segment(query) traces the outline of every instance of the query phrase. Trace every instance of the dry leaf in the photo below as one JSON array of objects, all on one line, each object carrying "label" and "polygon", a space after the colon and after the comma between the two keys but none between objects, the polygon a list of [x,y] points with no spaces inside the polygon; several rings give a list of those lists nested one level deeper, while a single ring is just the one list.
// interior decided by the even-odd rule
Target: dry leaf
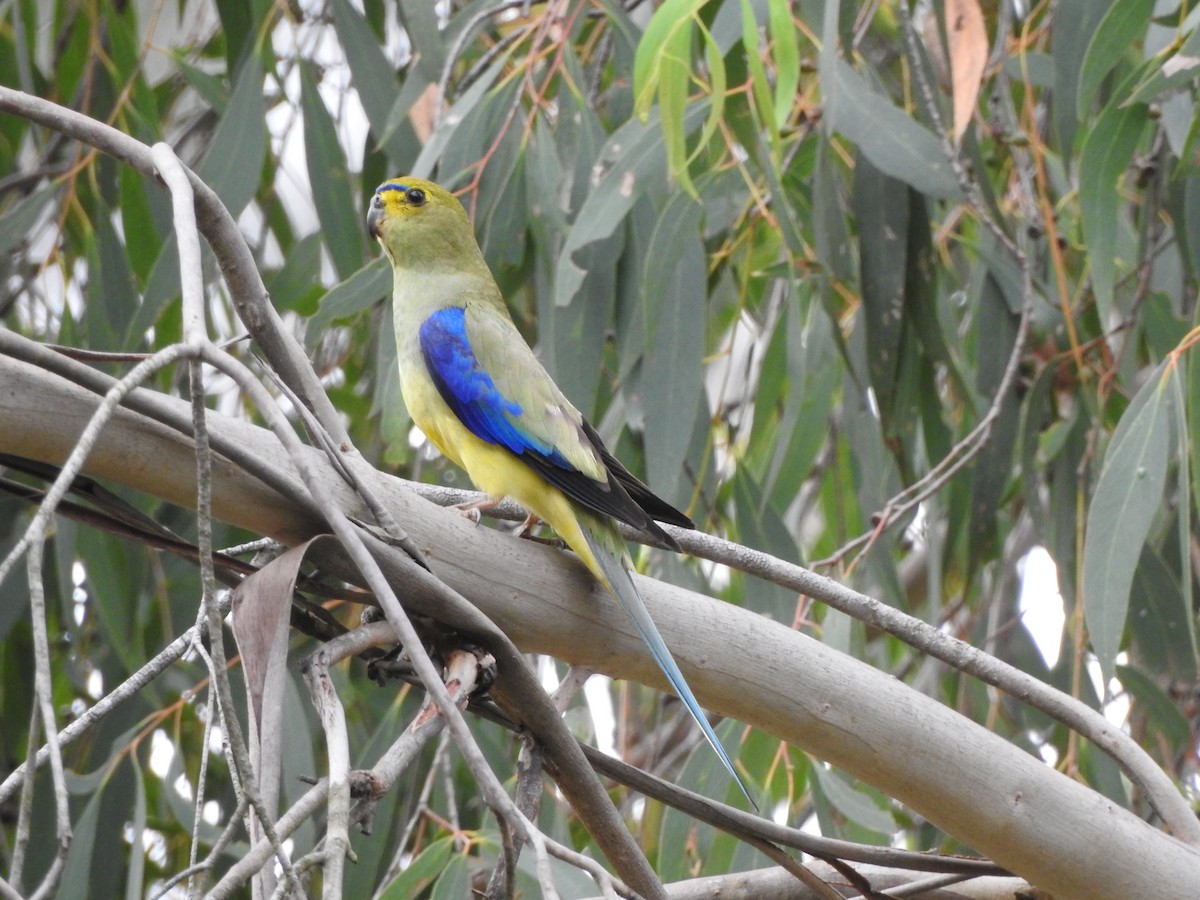
[{"label": "dry leaf", "polygon": [[956,144],[960,142],[973,114],[989,51],[987,34],[983,15],[977,0],[945,0],[944,8],[952,81],[953,117],[953,137]]}]

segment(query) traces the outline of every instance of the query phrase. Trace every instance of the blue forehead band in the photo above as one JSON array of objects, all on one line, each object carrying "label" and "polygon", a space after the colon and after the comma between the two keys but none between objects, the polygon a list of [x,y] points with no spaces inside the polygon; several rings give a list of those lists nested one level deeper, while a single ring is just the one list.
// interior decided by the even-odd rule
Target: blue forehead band
[{"label": "blue forehead band", "polygon": [[381,194],[386,191],[392,191],[405,192],[409,189],[407,185],[401,185],[388,183],[377,187],[376,194]]}]

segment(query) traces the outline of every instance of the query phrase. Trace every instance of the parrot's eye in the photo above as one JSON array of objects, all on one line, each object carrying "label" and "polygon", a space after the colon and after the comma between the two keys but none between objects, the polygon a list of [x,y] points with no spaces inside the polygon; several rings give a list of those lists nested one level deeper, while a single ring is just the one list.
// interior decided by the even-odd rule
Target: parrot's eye
[{"label": "parrot's eye", "polygon": [[411,188],[406,191],[405,197],[411,206],[418,207],[423,205],[426,201],[426,195],[424,191],[418,188]]}]

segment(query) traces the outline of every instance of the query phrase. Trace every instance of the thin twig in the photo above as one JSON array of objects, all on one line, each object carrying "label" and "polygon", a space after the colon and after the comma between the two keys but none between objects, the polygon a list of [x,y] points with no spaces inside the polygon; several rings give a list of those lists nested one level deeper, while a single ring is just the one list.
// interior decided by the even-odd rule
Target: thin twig
[{"label": "thin twig", "polygon": [[[277,804],[273,787],[269,786],[265,795],[259,790],[263,784],[274,785],[276,780],[254,771],[232,700],[225,657],[222,618],[218,616],[215,599],[216,589],[213,571],[211,529],[211,451],[208,440],[201,359],[194,355],[188,359],[192,401],[192,427],[197,465],[197,508],[202,591],[202,609],[209,636],[212,661],[211,677],[219,698],[227,743],[252,811],[250,817],[251,835],[257,827],[271,840],[288,885],[299,894],[301,889],[297,874],[274,830],[273,821]],[[185,343],[200,353],[213,346],[206,331],[199,236],[196,224],[195,198],[188,173],[167,143],[157,143],[151,150],[151,160],[170,190],[180,267],[183,304],[183,326]],[[274,885],[274,871],[267,870],[259,874],[263,893]]]},{"label": "thin twig", "polygon": [[350,794],[350,749],[344,709],[329,676],[329,670],[336,658],[329,648],[323,647],[310,656],[301,668],[312,702],[318,713],[326,739],[328,798],[325,834],[322,843],[322,895],[325,900],[341,900],[345,858],[349,848]]}]

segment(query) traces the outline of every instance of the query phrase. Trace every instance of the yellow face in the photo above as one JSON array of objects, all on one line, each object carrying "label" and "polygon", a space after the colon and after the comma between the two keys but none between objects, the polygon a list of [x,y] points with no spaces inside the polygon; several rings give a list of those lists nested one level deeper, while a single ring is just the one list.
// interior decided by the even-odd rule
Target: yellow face
[{"label": "yellow face", "polygon": [[411,177],[398,177],[385,182],[377,188],[371,201],[367,219],[368,229],[374,237],[382,238],[381,225],[388,220],[411,219],[429,208],[446,207],[461,207],[457,199],[439,186],[427,180]]},{"label": "yellow face", "polygon": [[422,261],[430,264],[446,254],[461,253],[464,245],[473,243],[473,234],[465,211],[457,198],[435,183],[414,177],[398,177],[383,183],[376,190],[371,200],[367,218],[368,230],[380,243],[394,264]]}]

